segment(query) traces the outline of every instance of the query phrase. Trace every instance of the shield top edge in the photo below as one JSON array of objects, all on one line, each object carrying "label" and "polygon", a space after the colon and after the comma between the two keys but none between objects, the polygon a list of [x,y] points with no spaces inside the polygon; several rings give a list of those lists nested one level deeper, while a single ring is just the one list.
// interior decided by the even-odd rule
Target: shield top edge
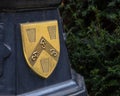
[{"label": "shield top edge", "polygon": [[55,22],[58,23],[58,20],[54,19],[56,20],[48,20],[44,21],[32,22],[28,22],[22,23],[19,25],[23,26],[21,25],[31,24],[35,24],[44,23],[48,22],[46,23],[51,23]]},{"label": "shield top edge", "polygon": [[[23,48],[23,53],[26,60],[26,62],[30,68],[34,72],[39,76],[43,78],[47,78],[52,74],[56,67],[58,63],[60,56],[60,42],[59,33],[58,20],[50,20],[46,21],[30,22],[21,23],[20,25],[21,29],[22,44]],[[44,24],[47,29],[47,32],[43,27],[42,31],[36,30],[35,34],[37,32],[38,39],[35,39],[37,43],[30,43],[33,44],[37,44],[31,47],[36,47],[32,49],[31,49],[28,51],[26,51],[26,46],[31,45],[27,42],[25,41],[33,42],[29,39],[33,37],[31,36],[35,36],[34,35],[30,35],[30,33],[32,34],[33,32],[34,31],[29,31],[29,35],[28,32],[27,33],[26,28],[32,28],[34,27],[39,29],[41,27],[39,26],[44,26]],[[56,29],[56,33],[59,35],[55,38],[52,33],[52,35],[51,36],[51,32],[54,33],[52,32]],[[37,59],[35,60],[38,60],[34,63],[33,57],[37,56],[38,55]],[[44,31],[48,33],[45,33],[49,35],[42,34],[39,34]],[[57,47],[52,45],[56,42],[57,45],[58,43]],[[44,43],[45,41],[46,46],[46,50],[45,48],[44,50]],[[46,38],[41,38],[43,37],[47,37],[49,36],[49,40]],[[56,28],[53,28],[54,26],[52,25],[56,25]],[[46,58],[44,58],[40,55],[42,55]],[[31,64],[30,60],[33,60]],[[48,23],[48,25],[50,26],[46,27]],[[26,53],[30,53],[29,55]],[[39,49],[38,51],[38,46],[39,47]],[[51,48],[49,49],[48,50],[47,48]],[[44,53],[47,52],[48,54]],[[58,56],[55,55],[58,54]],[[33,63],[34,65],[34,66],[32,65]],[[41,48],[43,48],[43,49],[40,49]],[[53,61],[48,61],[51,60]],[[37,48],[37,52],[36,50]],[[28,39],[25,39],[26,38]],[[34,39],[31,39],[32,40]],[[42,43],[39,43],[40,42]],[[38,54],[39,53],[41,54]]]}]

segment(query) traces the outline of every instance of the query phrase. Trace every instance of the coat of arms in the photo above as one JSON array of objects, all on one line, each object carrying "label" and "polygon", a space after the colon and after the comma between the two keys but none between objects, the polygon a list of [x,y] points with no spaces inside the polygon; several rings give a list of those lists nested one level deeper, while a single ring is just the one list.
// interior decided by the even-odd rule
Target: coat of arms
[{"label": "coat of arms", "polygon": [[52,73],[56,66],[58,62],[60,51],[59,35],[58,28],[58,24],[57,20],[52,20],[54,21],[37,22],[29,23],[25,23],[21,24],[21,30],[22,42],[24,54],[25,58],[27,62],[27,63],[32,70],[40,76],[45,77],[43,78],[48,78]]}]

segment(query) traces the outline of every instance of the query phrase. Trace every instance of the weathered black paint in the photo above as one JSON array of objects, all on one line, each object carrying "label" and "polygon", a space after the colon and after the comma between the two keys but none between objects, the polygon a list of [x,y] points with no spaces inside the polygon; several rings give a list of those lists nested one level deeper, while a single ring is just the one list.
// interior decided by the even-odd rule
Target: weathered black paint
[{"label": "weathered black paint", "polygon": [[[43,10],[31,12],[26,12],[8,13],[1,13],[0,16],[0,22],[4,24],[4,35],[5,33],[4,39],[4,43],[5,43],[9,46],[10,46],[12,53],[5,61],[3,65],[4,67],[3,72],[4,70],[4,73],[2,77],[0,79],[2,81],[0,85],[0,90],[2,93],[9,94],[13,94],[16,92],[18,94],[30,91],[47,86],[65,81],[69,79],[71,79],[69,62],[68,59],[67,53],[64,42],[62,34],[63,33],[61,19],[60,17],[57,9],[50,9],[52,10],[45,9],[47,10]],[[37,75],[30,69],[26,63],[26,61],[23,54],[22,42],[21,38],[20,25],[21,23],[30,22],[34,22],[47,21],[49,20],[58,20],[59,24],[60,43],[60,52],[61,52],[59,60],[57,66],[51,76],[47,79],[45,79],[41,78]],[[12,90],[7,90],[10,88]],[[6,81],[7,79],[8,77],[8,81]],[[7,82],[7,86],[6,84]],[[65,54],[62,54],[63,53]],[[2,85],[4,86],[1,86]]]},{"label": "weathered black paint", "polygon": [[0,0],[0,9],[8,9],[6,10],[10,9],[14,9],[12,10],[19,9],[28,9],[33,8],[31,9],[36,8],[45,8],[58,6],[61,2],[61,0]]},{"label": "weathered black paint", "polygon": [[[31,94],[31,96],[35,96],[36,92],[35,90],[39,89],[39,90],[38,94],[40,92],[39,96],[43,96],[41,92],[45,91],[43,90],[49,90],[43,95],[46,96],[57,96],[61,96],[61,94],[67,95],[70,94],[77,94],[72,96],[80,96],[79,94],[85,94],[81,96],[86,96],[86,92],[83,78],[81,76],[76,75],[76,74],[72,75],[69,61],[68,56],[63,37],[63,30],[61,17],[59,16],[59,12],[55,5],[59,4],[61,0],[52,0],[51,2],[48,0],[36,0],[36,2],[32,0],[26,0],[28,1],[23,0],[19,0],[20,3],[18,3],[19,4],[23,4],[18,6],[17,7],[17,0],[13,0],[13,2],[9,4],[9,0],[3,0],[5,1],[0,1],[0,10],[1,8],[0,17],[0,95],[18,95],[23,94],[22,96],[28,96]],[[49,21],[50,20],[58,20],[60,44],[60,57],[57,65],[55,69],[51,75],[46,79],[42,78],[32,71],[27,64],[23,52],[21,35],[20,24],[23,23],[30,22],[34,22]],[[57,91],[55,91],[51,93],[51,88]],[[37,3],[38,1],[38,5],[36,5]],[[32,3],[29,2],[33,1],[32,2]],[[27,5],[27,6],[24,5],[28,4]],[[7,9],[11,8],[10,9],[10,10]],[[33,92],[31,93],[30,93],[28,92]],[[28,95],[24,95],[24,94],[26,94]],[[35,8],[38,7],[37,9]],[[82,78],[77,78],[80,77]]]}]

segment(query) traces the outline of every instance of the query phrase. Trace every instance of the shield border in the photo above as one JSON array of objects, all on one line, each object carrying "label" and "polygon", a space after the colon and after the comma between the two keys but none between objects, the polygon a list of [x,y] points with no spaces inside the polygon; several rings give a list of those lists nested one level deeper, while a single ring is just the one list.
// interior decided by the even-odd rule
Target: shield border
[{"label": "shield border", "polygon": [[[26,23],[22,23],[20,24],[21,30],[22,44],[23,48],[22,46],[23,50],[23,51],[25,58],[25,59],[27,62],[27,64],[30,68],[31,69],[37,74],[41,77],[46,78],[47,78],[52,74],[56,67],[57,66],[60,54],[60,44],[59,31],[58,24],[57,20],[50,20],[52,21],[38,22],[34,22]],[[52,22],[56,23],[57,27],[57,29],[56,29],[58,33],[58,38],[59,46],[59,50],[58,48],[59,53],[58,56],[59,54],[57,61],[55,65],[49,73],[50,74],[43,75],[35,71],[31,65],[29,60],[27,59],[29,58],[26,53],[25,50],[26,50],[25,47],[24,42],[25,44],[24,39],[26,39],[22,37],[24,37],[23,32],[24,31],[22,27],[27,24],[31,24],[35,23],[33,24],[39,23],[37,24],[42,23],[49,23]]]}]

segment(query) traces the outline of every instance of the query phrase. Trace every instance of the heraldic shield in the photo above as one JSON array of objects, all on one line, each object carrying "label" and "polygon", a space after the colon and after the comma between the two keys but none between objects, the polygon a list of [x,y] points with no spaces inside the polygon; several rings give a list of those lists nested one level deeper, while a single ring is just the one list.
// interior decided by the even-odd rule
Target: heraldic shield
[{"label": "heraldic shield", "polygon": [[55,68],[58,62],[60,51],[59,35],[58,28],[58,24],[57,20],[53,20],[51,21],[39,22],[27,23],[23,23],[19,26],[21,26],[21,30],[22,42],[24,55],[27,62],[27,63],[32,70],[40,76],[46,78],[47,78],[51,75]]}]

